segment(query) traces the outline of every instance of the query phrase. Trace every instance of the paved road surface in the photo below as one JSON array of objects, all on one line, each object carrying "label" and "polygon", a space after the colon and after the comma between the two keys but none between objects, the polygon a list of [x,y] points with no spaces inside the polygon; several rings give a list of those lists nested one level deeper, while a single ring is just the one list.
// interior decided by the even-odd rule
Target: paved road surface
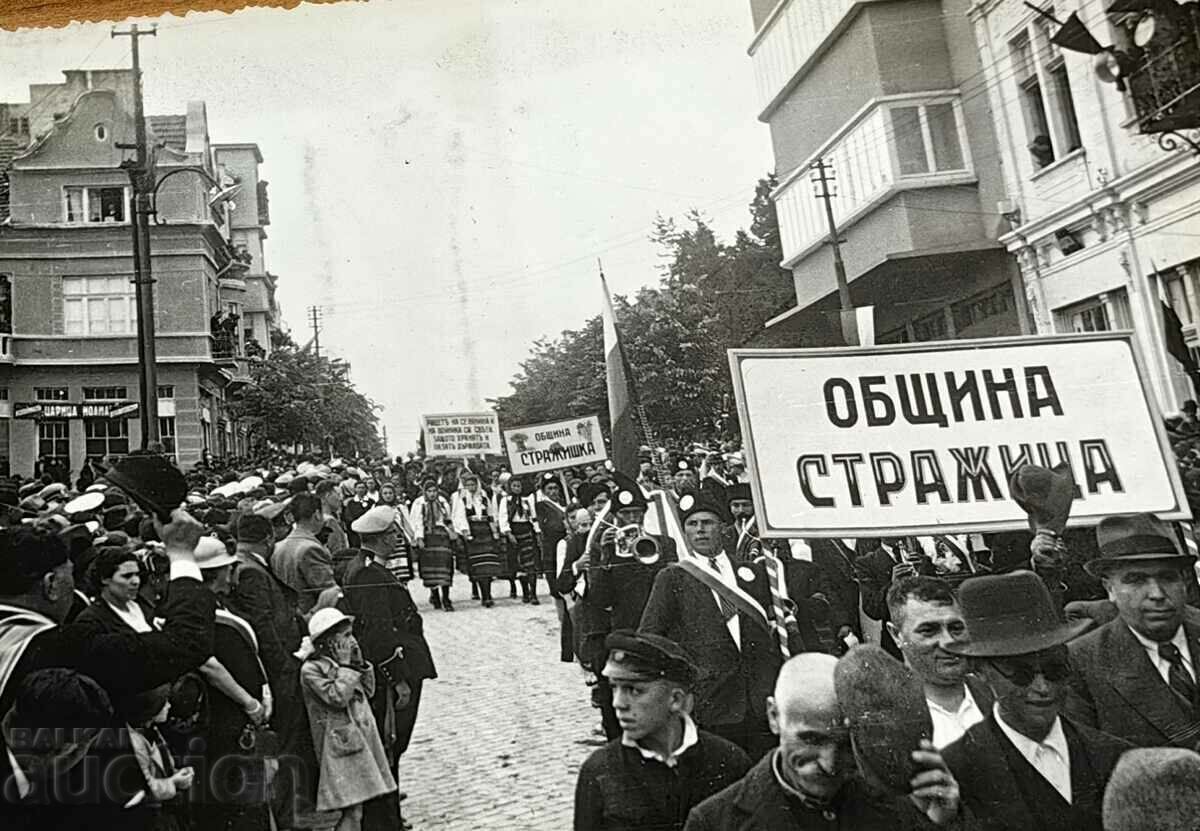
[{"label": "paved road surface", "polygon": [[580,764],[601,740],[592,732],[599,727],[599,711],[592,708],[579,665],[558,662],[559,627],[552,600],[544,596],[536,608],[508,598],[508,582],[495,583],[496,608],[484,609],[469,598],[469,584],[458,574],[452,592],[457,611],[448,614],[428,607],[428,593],[416,580],[409,585],[424,617],[426,632],[440,677],[426,684],[413,740],[399,767],[399,788],[410,795],[402,809],[417,831],[491,829],[510,831],[560,831],[571,828],[573,791]]}]

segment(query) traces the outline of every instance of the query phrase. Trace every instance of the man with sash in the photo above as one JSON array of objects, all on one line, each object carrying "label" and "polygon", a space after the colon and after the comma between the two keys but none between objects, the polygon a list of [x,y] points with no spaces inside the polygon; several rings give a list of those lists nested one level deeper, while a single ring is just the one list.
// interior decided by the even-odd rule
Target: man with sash
[{"label": "man with sash", "polygon": [[642,631],[664,636],[678,643],[698,660],[695,718],[700,726],[743,747],[754,760],[764,755],[775,743],[767,722],[766,704],[784,656],[765,609],[773,604],[766,571],[762,563],[735,564],[722,544],[721,531],[725,507],[703,496],[684,495],[679,505],[685,538],[693,554],[677,564],[669,565],[657,576],[639,626]]}]

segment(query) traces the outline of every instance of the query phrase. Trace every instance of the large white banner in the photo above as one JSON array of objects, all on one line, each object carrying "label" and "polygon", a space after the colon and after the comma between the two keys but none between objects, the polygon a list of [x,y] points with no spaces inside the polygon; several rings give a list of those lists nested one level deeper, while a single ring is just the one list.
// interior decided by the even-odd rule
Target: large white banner
[{"label": "large white banner", "polygon": [[1108,515],[1147,511],[1169,520],[1191,516],[1164,428],[1129,332],[1090,334],[944,342],[862,348],[795,350],[730,350],[730,361],[761,534],[771,537],[862,537],[1028,528],[1025,515],[1008,494],[1009,475],[1023,462],[1051,467],[1063,460],[1071,467],[1077,489],[1071,524],[1091,524]]},{"label": "large white banner", "polygon": [[515,428],[503,432],[512,473],[519,475],[557,469],[565,467],[603,462],[607,456],[599,418],[593,415],[556,422]]},{"label": "large white banner", "polygon": [[497,416],[494,412],[423,415],[422,425],[426,456],[451,456],[464,457],[503,453]]}]

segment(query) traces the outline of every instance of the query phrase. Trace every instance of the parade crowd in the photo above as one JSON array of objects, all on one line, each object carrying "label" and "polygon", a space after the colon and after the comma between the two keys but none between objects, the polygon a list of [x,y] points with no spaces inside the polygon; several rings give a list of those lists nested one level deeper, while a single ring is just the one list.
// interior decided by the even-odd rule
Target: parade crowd
[{"label": "parade crowd", "polygon": [[[178,470],[159,454],[90,461],[76,474],[45,465],[36,480],[0,479],[0,829],[407,829],[396,765],[411,740],[426,682],[439,677],[413,591],[438,615],[456,611],[449,591],[456,579],[470,582],[472,602],[491,610],[498,602],[555,605],[562,630],[556,660],[579,664],[606,742],[583,763],[576,786],[575,829],[983,828],[988,829],[1196,829],[1200,823],[1200,702],[1194,659],[1200,656],[1200,614],[1190,530],[1147,515],[1110,517],[1088,530],[869,539],[761,539],[743,459],[735,445],[641,449],[639,470],[626,475],[600,464],[516,477],[498,460],[336,459],[275,453]],[[1196,433],[1194,413],[1170,425],[1186,480]],[[1036,494],[1053,487],[1051,472],[1030,468],[1021,486]]]}]

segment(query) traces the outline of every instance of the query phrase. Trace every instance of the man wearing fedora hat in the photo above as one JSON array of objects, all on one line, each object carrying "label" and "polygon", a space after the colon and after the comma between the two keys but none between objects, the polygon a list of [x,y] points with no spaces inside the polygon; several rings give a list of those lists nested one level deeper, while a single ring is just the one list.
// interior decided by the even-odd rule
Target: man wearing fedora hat
[{"label": "man wearing fedora hat", "polygon": [[1048,588],[1034,572],[1019,570],[1012,573],[971,578],[960,584],[959,600],[969,639],[945,644],[945,650],[976,660],[977,670],[990,687],[996,701],[983,719],[942,752],[945,760],[960,786],[963,803],[985,831],[1028,831],[1032,829],[1071,829],[1075,831],[1101,831],[1101,795],[1118,759],[1130,744],[1061,715],[1071,670],[1066,643],[1090,627],[1091,621],[1061,622]]},{"label": "man wearing fedora hat", "polygon": [[1096,529],[1100,556],[1085,563],[1087,571],[1101,580],[1109,600],[1117,607],[1118,617],[1071,645],[1071,659],[1075,672],[1067,711],[1077,720],[1142,746],[1171,746],[1200,749],[1200,710],[1197,699],[1197,663],[1200,658],[1200,612],[1186,605],[1188,583],[1194,581],[1192,570],[1193,558],[1182,553],[1169,526],[1149,513],[1105,518]]}]

